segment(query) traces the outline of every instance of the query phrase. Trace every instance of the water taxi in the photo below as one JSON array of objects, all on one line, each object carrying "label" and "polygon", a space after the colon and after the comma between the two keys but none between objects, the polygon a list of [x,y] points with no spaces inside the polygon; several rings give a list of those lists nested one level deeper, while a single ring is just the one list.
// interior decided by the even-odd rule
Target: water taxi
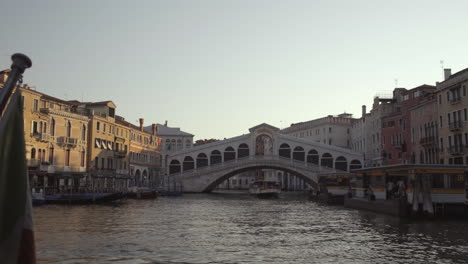
[{"label": "water taxi", "polygon": [[260,180],[256,181],[250,186],[249,191],[250,194],[258,197],[259,198],[278,198],[280,193],[281,193],[281,189],[278,183],[274,181],[269,181]]}]

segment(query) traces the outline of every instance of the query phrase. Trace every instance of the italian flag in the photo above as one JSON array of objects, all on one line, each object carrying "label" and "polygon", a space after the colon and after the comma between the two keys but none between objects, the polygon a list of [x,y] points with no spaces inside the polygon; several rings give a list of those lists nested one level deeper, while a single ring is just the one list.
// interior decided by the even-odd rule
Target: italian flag
[{"label": "italian flag", "polygon": [[36,263],[31,203],[31,196],[29,187],[25,152],[24,129],[24,125],[22,109],[19,90],[17,89],[11,98],[9,104],[4,111],[0,120],[0,263],[10,264],[17,263]]}]

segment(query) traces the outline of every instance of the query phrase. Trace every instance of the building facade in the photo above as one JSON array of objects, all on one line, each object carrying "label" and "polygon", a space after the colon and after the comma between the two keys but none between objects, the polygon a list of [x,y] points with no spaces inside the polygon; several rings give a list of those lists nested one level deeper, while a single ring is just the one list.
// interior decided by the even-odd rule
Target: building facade
[{"label": "building facade", "polygon": [[451,69],[445,69],[445,80],[436,85],[437,93],[437,107],[439,123],[439,141],[440,149],[439,158],[441,164],[447,164],[468,165],[468,112],[467,114],[468,102],[467,90],[468,82],[468,68],[451,75]]},{"label": "building facade", "polygon": [[346,148],[351,148],[351,139],[350,130],[355,119],[349,114],[344,113],[337,116],[330,115],[326,117],[299,123],[293,124],[289,127],[282,130],[281,133],[288,135],[306,139],[325,144]]},{"label": "building facade", "polygon": [[122,118],[119,118],[118,122],[126,126],[130,129],[130,169],[129,173],[133,181],[132,185],[139,186],[154,187],[159,184],[159,176],[161,164],[161,157],[160,153],[161,139],[157,134],[156,124],[151,125],[151,133],[144,129],[144,118],[139,118],[140,125],[138,126],[132,124],[126,121]]}]

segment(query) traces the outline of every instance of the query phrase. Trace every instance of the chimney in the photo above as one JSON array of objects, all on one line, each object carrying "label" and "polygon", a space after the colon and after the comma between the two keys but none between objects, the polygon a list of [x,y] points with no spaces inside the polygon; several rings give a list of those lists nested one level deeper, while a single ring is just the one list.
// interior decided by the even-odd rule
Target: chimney
[{"label": "chimney", "polygon": [[143,118],[139,118],[140,128],[141,131],[143,131],[144,119]]},{"label": "chimney", "polygon": [[364,118],[366,114],[366,105],[362,105],[362,118]]},{"label": "chimney", "polygon": [[444,69],[444,80],[447,80],[451,75],[451,69]]},{"label": "chimney", "polygon": [[166,119],[164,126],[167,127],[168,123],[168,121]]},{"label": "chimney", "polygon": [[152,135],[156,136],[157,132],[157,125],[156,124],[152,124]]}]

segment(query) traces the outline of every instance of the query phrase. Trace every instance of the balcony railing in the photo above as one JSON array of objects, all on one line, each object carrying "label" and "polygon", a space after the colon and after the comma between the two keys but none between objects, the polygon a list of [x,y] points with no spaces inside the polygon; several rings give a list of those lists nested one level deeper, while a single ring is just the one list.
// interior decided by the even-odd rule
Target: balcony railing
[{"label": "balcony railing", "polygon": [[450,103],[452,104],[456,104],[460,102],[461,101],[461,97],[459,96],[455,97],[454,97],[450,99]]},{"label": "balcony railing", "polygon": [[459,130],[463,128],[463,124],[465,124],[461,121],[457,121],[449,123],[449,127],[450,131],[455,131]]},{"label": "balcony railing", "polygon": [[27,162],[27,166],[30,167],[39,167],[41,162],[39,159],[28,159]]},{"label": "balcony railing", "polygon": [[50,134],[38,132],[33,132],[32,131],[31,136],[37,139],[38,141],[47,142],[51,141],[51,137]]},{"label": "balcony railing", "polygon": [[420,144],[423,145],[433,145],[437,142],[436,141],[435,137],[431,136],[427,137],[424,137],[420,139]]},{"label": "balcony railing", "polygon": [[77,138],[63,137],[58,137],[57,139],[57,143],[60,145],[71,147],[76,147],[77,143]]},{"label": "balcony railing", "polygon": [[456,145],[448,147],[448,152],[452,155],[463,155],[463,153],[464,149],[462,145]]},{"label": "balcony railing", "polygon": [[125,158],[127,156],[127,152],[123,151],[114,151],[114,156],[118,158]]}]

